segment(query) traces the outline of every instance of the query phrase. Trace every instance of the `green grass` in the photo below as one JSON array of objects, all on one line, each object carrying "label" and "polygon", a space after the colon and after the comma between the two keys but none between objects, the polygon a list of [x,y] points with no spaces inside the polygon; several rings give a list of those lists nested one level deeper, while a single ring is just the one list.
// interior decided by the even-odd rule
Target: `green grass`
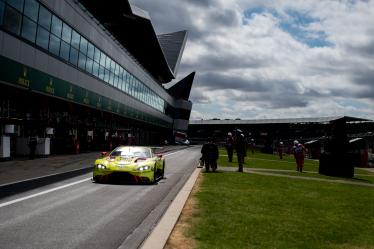
[{"label": "green grass", "polygon": [[[256,151],[254,154],[248,153],[243,166],[247,168],[254,168],[282,170],[291,170],[295,172],[273,172],[277,173],[289,175],[300,175],[300,173],[296,172],[296,163],[293,155],[285,155],[281,161],[278,155],[272,154],[266,154]],[[309,173],[303,172],[302,175],[303,176],[327,179],[339,179],[350,180],[360,182],[370,183],[374,183],[374,173],[370,172],[357,168],[355,168],[355,176],[353,179],[349,179],[336,177],[326,176],[318,174],[319,161],[315,160],[305,159],[304,167],[304,171],[309,171],[315,173]],[[233,162],[228,162],[227,154],[225,149],[220,148],[219,152],[220,156],[217,162],[218,166],[233,167],[238,167],[237,158],[234,152]]]},{"label": "green grass", "polygon": [[191,220],[192,228],[188,235],[197,241],[197,248],[222,248],[226,249],[235,248],[282,248],[286,249],[299,248],[321,248],[325,249],[340,248],[374,248],[374,192],[373,188],[335,183],[320,182],[249,174],[224,172],[226,173],[204,173],[202,183],[198,192],[194,195],[197,199],[199,211]]},{"label": "green grass", "polygon": [[[249,152],[245,158],[244,167],[255,168],[281,169],[292,170],[296,170],[296,164],[293,155],[285,155],[281,161],[277,155],[261,153],[257,151],[253,154]],[[234,167],[238,166],[236,154],[234,152],[233,162],[229,163],[227,155],[226,150],[221,148],[219,151],[219,158],[217,162],[220,166]],[[318,161],[306,159],[304,166],[304,170],[314,171],[318,171]]]},{"label": "green grass", "polygon": [[316,172],[305,172],[301,173],[294,171],[296,172],[280,171],[265,171],[263,172],[272,173],[285,175],[294,176],[298,176],[315,178],[333,180],[342,180],[357,183],[365,183],[374,184],[374,174],[370,173],[370,171],[368,175],[355,175],[354,178],[347,178],[328,176],[319,174]]}]

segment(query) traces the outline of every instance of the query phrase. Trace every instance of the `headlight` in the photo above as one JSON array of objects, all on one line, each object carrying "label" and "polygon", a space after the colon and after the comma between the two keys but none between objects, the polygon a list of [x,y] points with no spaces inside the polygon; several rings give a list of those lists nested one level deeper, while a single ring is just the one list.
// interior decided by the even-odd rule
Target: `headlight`
[{"label": "headlight", "polygon": [[136,169],[139,171],[142,171],[149,170],[152,168],[149,166],[142,166]]},{"label": "headlight", "polygon": [[101,164],[97,164],[96,167],[99,169],[106,169],[106,166],[105,166]]}]

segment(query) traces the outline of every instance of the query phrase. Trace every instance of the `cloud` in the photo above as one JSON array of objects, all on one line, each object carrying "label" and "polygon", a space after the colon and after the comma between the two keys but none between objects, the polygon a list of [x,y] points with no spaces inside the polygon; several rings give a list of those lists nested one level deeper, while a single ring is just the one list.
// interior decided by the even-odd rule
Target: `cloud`
[{"label": "cloud", "polygon": [[210,118],[214,117],[227,118],[248,118],[309,117],[339,115],[348,115],[374,119],[374,109],[370,108],[374,103],[374,17],[374,1],[320,1],[308,0],[304,1],[282,0],[271,1],[253,0],[174,0],[135,0],[131,2],[147,10],[158,33],[165,33],[185,29],[189,29],[189,36],[180,66],[178,79],[193,71],[197,72],[191,95],[193,106],[192,118]]}]

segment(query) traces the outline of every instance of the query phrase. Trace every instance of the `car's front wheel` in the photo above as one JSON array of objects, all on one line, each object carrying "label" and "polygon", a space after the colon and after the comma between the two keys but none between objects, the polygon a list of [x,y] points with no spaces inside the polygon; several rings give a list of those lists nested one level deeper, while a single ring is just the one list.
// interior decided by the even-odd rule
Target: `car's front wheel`
[{"label": "car's front wheel", "polygon": [[152,179],[151,184],[155,184],[157,180],[157,175],[156,171],[157,173],[156,167],[155,165],[153,173],[153,181]]},{"label": "car's front wheel", "polygon": [[164,179],[165,169],[165,163],[164,161],[163,166],[161,173],[161,179]]},{"label": "car's front wheel", "polygon": [[94,175],[93,180],[95,183],[100,183],[100,178],[101,180],[100,176],[95,176]]}]

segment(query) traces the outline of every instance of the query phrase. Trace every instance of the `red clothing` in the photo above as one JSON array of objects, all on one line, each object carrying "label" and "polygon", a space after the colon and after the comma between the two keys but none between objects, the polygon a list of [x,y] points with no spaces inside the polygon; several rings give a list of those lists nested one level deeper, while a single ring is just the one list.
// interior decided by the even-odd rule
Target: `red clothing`
[{"label": "red clothing", "polygon": [[306,151],[304,146],[301,144],[297,144],[299,145],[294,146],[293,150],[295,159],[296,159],[297,168],[297,172],[298,171],[302,172],[304,163],[305,151]]}]

